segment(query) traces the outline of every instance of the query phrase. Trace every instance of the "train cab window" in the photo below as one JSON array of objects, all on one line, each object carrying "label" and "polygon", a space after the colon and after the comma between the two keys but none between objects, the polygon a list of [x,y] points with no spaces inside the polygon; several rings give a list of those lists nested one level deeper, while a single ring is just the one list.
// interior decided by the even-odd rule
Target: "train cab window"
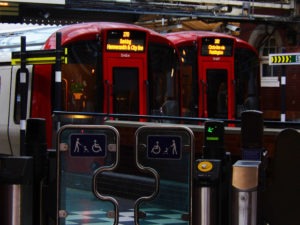
[{"label": "train cab window", "polygon": [[179,116],[179,105],[178,70],[177,68],[178,58],[173,49],[166,46],[161,45],[157,45],[151,44],[149,47],[148,60],[149,58],[149,66],[148,70],[149,74],[149,96],[150,114],[162,115],[173,116]]},{"label": "train cab window", "polygon": [[98,82],[100,79],[101,74],[98,74],[99,68],[96,66],[101,66],[100,57],[99,57],[101,53],[100,49],[100,45],[98,41],[85,41],[77,43],[67,46],[68,50],[68,57],[69,61],[68,64],[62,65],[62,75],[63,105],[63,109],[67,111],[98,112],[100,111],[102,102],[101,93],[102,95],[101,88],[102,82]]}]

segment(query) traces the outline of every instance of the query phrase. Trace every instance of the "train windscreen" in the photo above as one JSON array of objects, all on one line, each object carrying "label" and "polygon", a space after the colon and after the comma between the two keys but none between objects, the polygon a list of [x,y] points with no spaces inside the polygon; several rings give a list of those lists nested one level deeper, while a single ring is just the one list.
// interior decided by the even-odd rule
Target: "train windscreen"
[{"label": "train windscreen", "polygon": [[199,96],[198,94],[199,90],[198,85],[194,85],[198,83],[197,68],[197,48],[193,45],[189,46],[179,47],[181,62],[182,62],[181,69],[181,97],[183,99],[181,108],[182,110],[182,115],[186,117],[194,117],[198,116],[198,100]]},{"label": "train windscreen", "polygon": [[149,66],[148,70],[149,90],[149,100],[150,114],[154,114],[170,116],[179,116],[179,82],[178,69],[176,66],[178,62],[178,58],[173,49],[169,47],[161,45],[155,45],[153,44],[149,46],[148,60]]},{"label": "train windscreen", "polygon": [[103,104],[102,99],[103,94],[101,90],[102,81],[100,82],[101,73],[98,73],[101,59],[100,56],[101,52],[99,49],[99,45],[97,41],[82,41],[84,42],[74,43],[68,47],[68,53],[69,63],[62,66],[62,83],[63,91],[62,96],[63,110],[75,112],[77,111],[88,112],[100,112]]}]

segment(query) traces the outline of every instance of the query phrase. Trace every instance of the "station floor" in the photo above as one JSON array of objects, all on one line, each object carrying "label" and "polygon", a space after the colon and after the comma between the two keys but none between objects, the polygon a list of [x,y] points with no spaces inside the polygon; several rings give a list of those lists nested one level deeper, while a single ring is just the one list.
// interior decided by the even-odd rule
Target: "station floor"
[{"label": "station floor", "polygon": [[[66,225],[100,225],[98,224],[105,225],[110,225],[114,224],[114,221],[106,216],[106,212],[103,210],[93,210],[89,211],[75,211],[71,213],[66,221]],[[178,225],[187,224],[186,222],[181,220],[179,216],[178,212],[166,211],[158,208],[156,209],[152,209],[152,213],[160,215],[161,219],[152,219],[150,213],[147,217],[141,224],[150,225],[150,224],[155,225],[162,225],[166,224]],[[119,222],[118,225],[133,225],[134,221],[133,210],[124,211],[120,212]]]},{"label": "station floor", "polygon": [[[59,224],[62,225],[114,225],[115,219],[108,216],[110,212],[113,212],[113,204],[109,202],[105,202],[98,199],[90,192],[83,190],[76,189],[72,189],[68,188],[66,191],[65,197],[60,207],[65,209],[67,217],[60,219]],[[183,212],[176,210],[172,210],[164,208],[156,207],[152,207],[150,208],[143,208],[145,215],[144,217],[139,219],[139,224],[144,225],[171,225],[182,225],[189,224],[188,222],[182,219]],[[119,220],[118,225],[134,225],[134,201],[126,199],[117,199],[119,206]]]}]

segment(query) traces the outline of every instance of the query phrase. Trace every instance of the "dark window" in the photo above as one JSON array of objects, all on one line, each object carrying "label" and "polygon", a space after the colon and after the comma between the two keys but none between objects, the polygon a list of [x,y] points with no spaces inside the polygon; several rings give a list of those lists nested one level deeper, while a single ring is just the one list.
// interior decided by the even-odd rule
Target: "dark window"
[{"label": "dark window", "polygon": [[167,46],[151,44],[149,46],[148,61],[149,65],[148,70],[149,74],[149,96],[150,114],[160,114],[172,116],[179,116],[179,96],[178,67],[177,69],[178,58],[174,49]]},{"label": "dark window", "polygon": [[113,92],[114,100],[113,105],[114,113],[121,114],[139,114],[139,93],[138,82],[139,72],[137,68],[113,68]]},{"label": "dark window", "polygon": [[101,112],[103,103],[103,89],[101,66],[101,51],[99,41],[85,41],[76,43],[67,46],[68,50],[68,64],[62,65],[62,97],[63,109],[67,111]]}]

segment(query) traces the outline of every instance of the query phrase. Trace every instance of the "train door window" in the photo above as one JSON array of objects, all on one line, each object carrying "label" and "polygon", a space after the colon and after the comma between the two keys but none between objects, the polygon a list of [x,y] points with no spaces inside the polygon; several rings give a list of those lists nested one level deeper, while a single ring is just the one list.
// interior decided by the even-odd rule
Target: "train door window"
[{"label": "train door window", "polygon": [[207,107],[208,117],[211,118],[227,118],[228,111],[227,104],[227,70],[219,69],[209,69],[206,71],[207,87]]},{"label": "train door window", "polygon": [[[17,125],[18,124],[20,123],[21,115],[21,89],[20,78],[21,74],[20,69],[17,71],[16,78],[15,92],[14,115],[14,121]],[[26,90],[25,95],[25,99],[27,99],[27,93],[28,93]],[[26,79],[28,82],[28,75],[26,72]],[[27,90],[28,86],[27,85],[26,89]]]},{"label": "train door window", "polygon": [[[17,124],[21,123],[20,122],[21,112],[20,108],[21,110],[21,95],[19,82],[16,82],[15,96],[14,113],[14,122]],[[18,80],[18,77],[17,78]]]},{"label": "train door window", "polygon": [[68,47],[68,64],[62,65],[62,97],[63,109],[67,111],[90,112],[100,112],[102,107],[101,89],[103,90],[102,86],[102,82],[98,82],[101,80],[101,71],[98,67],[102,65],[100,59],[101,54],[99,41],[82,41],[84,42],[75,43],[66,47]]},{"label": "train door window", "polygon": [[139,103],[138,99],[139,99],[138,75],[139,73],[138,68],[126,68],[114,67],[113,70],[113,108],[115,113],[126,114],[139,114]]}]

